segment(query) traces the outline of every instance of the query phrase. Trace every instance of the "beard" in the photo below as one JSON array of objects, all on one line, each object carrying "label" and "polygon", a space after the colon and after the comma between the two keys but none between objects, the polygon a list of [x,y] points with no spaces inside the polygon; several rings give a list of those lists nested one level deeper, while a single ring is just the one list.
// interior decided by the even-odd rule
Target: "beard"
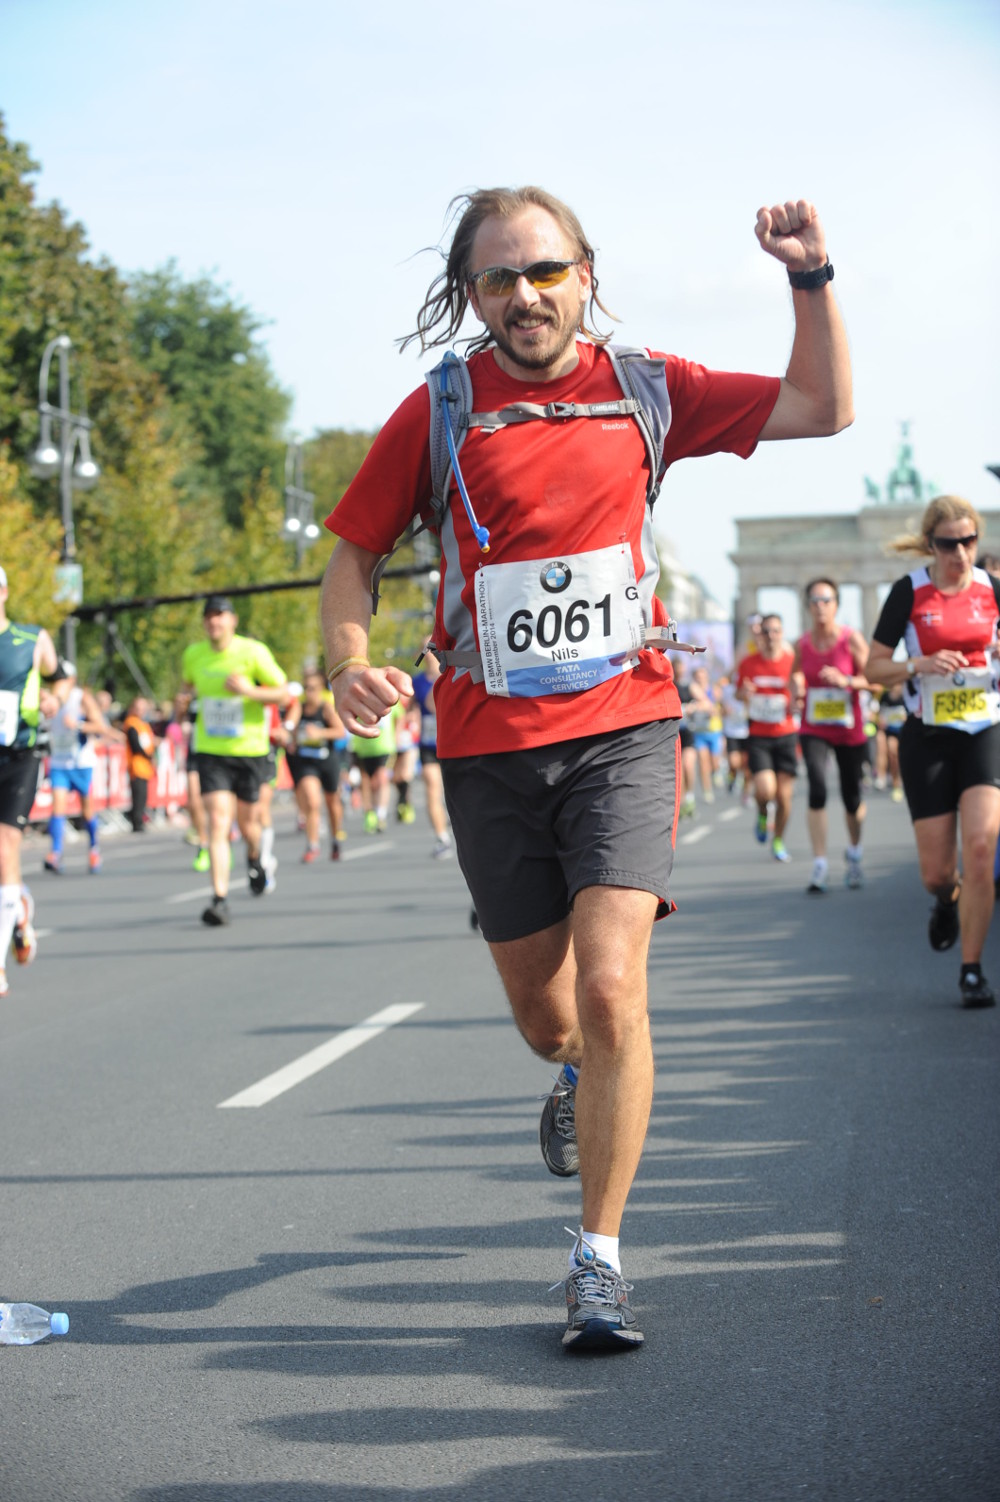
[{"label": "beard", "polygon": [[548,332],[547,337],[535,347],[519,348],[514,345],[508,331],[507,320],[500,320],[495,324],[491,322],[487,326],[495,344],[513,365],[528,371],[544,371],[560,361],[571,343],[575,340],[578,330],[576,322],[561,325],[548,314],[542,315]]}]

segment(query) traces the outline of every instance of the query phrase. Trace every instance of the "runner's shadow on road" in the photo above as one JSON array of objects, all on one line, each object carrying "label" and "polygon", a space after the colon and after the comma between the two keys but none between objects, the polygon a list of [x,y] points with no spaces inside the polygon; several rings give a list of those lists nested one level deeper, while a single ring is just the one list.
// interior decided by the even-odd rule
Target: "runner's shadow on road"
[{"label": "runner's shadow on road", "polygon": [[[391,1251],[379,1252],[345,1251],[261,1254],[254,1263],[247,1266],[135,1285],[111,1300],[73,1301],[72,1309],[74,1340],[78,1343],[105,1345],[152,1344],[182,1341],[257,1340],[261,1338],[259,1327],[195,1327],[181,1331],[126,1324],[131,1317],[211,1310],[235,1295],[248,1294],[274,1281],[317,1269],[335,1269],[346,1275],[372,1265],[451,1260],[462,1254],[446,1251]],[[269,1337],[281,1340],[284,1327],[275,1327]],[[299,1329],[295,1339],[309,1338]]]}]

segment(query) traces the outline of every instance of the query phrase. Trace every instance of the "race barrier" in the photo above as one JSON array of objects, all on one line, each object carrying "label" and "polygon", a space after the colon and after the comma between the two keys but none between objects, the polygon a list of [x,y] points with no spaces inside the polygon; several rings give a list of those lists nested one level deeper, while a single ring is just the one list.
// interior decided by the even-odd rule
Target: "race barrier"
[{"label": "race barrier", "polygon": [[[131,807],[131,794],[125,749],[121,744],[98,743],[92,786],[92,794],[95,812],[111,809],[126,811]],[[170,816],[187,805],[187,778],[182,759],[171,742],[164,739],[157,748],[154,759],[155,776],[150,780],[147,804],[148,811],[164,810]],[[30,816],[31,823],[48,821],[52,808],[52,792],[48,775],[49,763],[46,757]],[[284,757],[279,762],[278,789],[292,788],[292,782]],[[73,792],[68,795],[67,814],[71,818],[81,814],[79,795]]]}]

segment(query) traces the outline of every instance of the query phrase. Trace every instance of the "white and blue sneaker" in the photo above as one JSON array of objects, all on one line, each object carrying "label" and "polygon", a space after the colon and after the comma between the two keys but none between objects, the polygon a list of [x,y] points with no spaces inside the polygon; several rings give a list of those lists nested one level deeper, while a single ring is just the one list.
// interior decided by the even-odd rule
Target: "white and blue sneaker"
[{"label": "white and blue sneaker", "polygon": [[599,1257],[585,1241],[581,1229],[573,1249],[571,1270],[563,1282],[552,1286],[564,1288],[567,1307],[567,1327],[562,1339],[563,1348],[574,1353],[624,1351],[640,1347],[644,1340],[628,1298],[632,1285],[627,1284],[617,1270]]}]

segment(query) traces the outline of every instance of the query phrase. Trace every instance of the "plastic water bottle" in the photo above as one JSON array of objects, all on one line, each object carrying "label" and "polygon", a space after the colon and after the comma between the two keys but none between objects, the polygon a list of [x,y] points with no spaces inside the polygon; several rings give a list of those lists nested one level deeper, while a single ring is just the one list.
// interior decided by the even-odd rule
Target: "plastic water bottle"
[{"label": "plastic water bottle", "polygon": [[0,1303],[0,1345],[31,1345],[51,1335],[65,1335],[69,1328],[69,1318],[66,1313],[58,1312],[51,1314],[36,1305],[28,1303]]}]

